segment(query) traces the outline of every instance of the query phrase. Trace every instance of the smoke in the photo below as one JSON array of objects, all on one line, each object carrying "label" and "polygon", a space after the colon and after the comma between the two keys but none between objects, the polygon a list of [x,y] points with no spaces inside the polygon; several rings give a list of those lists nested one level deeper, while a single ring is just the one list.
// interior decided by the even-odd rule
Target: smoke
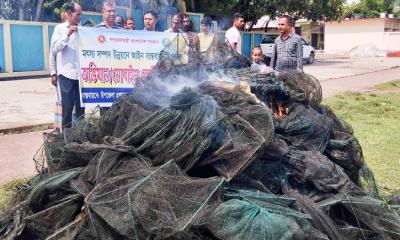
[{"label": "smoke", "polygon": [[171,96],[175,95],[183,89],[188,87],[194,89],[198,87],[201,84],[205,82],[224,82],[238,84],[239,80],[231,73],[225,73],[222,69],[214,72],[196,72],[198,73],[193,72],[191,77],[183,75],[177,75],[163,79],[159,78],[156,81],[159,86],[165,89],[167,94]]},{"label": "smoke", "polygon": [[232,28],[233,23],[233,19],[230,17],[218,17],[220,16],[216,17],[216,18],[218,22],[218,28],[222,30],[226,30],[230,28],[231,26]]},{"label": "smoke", "polygon": [[224,72],[222,69],[217,71],[209,72],[201,70],[196,71],[193,68],[189,75],[185,74],[173,74],[165,76],[166,75],[153,74],[149,77],[138,82],[137,86],[135,86],[135,91],[136,99],[146,106],[154,110],[169,107],[170,103],[172,97],[180,93],[185,89],[195,91],[198,86],[207,82],[212,83],[221,83],[221,85],[233,87],[234,86],[239,85],[239,79],[233,72],[231,73]]},{"label": "smoke", "polygon": [[240,81],[237,70],[246,67],[250,66],[248,61],[233,50],[230,45],[223,43],[218,43],[218,45],[210,45],[207,51],[199,53],[195,50],[195,46],[190,44],[186,39],[179,36],[169,44],[161,51],[159,61],[147,77],[137,82],[135,89],[136,100],[149,108],[149,110],[155,111],[169,107],[171,99],[174,95],[181,93],[182,89],[193,91],[198,91],[197,88],[205,82],[216,83],[223,88],[233,89],[239,85]]}]

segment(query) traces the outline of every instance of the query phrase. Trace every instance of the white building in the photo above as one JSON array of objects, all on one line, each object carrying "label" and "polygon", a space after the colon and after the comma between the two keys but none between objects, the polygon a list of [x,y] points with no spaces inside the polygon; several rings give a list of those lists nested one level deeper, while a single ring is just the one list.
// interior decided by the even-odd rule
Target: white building
[{"label": "white building", "polygon": [[359,19],[347,20],[339,22],[327,22],[325,26],[325,51],[330,52],[346,52],[357,46],[361,45],[372,44],[377,48],[384,51],[393,51],[400,50],[400,19],[380,18],[373,18],[369,19]]}]

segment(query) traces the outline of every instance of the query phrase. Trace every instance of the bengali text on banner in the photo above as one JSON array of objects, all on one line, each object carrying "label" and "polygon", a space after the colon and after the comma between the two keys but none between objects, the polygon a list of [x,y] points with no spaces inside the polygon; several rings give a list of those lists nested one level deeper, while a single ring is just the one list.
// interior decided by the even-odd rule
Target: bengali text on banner
[{"label": "bengali text on banner", "polygon": [[103,107],[111,106],[116,99],[123,94],[128,94],[133,93],[135,84],[138,79],[146,76],[156,64],[159,59],[161,51],[178,35],[173,33],[138,31],[119,30],[99,28],[94,28],[78,27],[78,50],[81,103],[83,106],[96,105]]}]

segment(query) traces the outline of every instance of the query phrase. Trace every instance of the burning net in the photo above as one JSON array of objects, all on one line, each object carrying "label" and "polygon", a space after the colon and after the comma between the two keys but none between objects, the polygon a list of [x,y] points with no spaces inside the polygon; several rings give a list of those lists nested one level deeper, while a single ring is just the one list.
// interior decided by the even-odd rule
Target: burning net
[{"label": "burning net", "polygon": [[226,45],[211,46],[209,51],[197,53],[182,34],[164,50],[154,71],[146,78],[138,82],[133,94],[120,97],[106,113],[100,116],[95,112],[75,121],[71,129],[66,129],[63,134],[46,133],[43,149],[34,157],[40,173],[20,195],[14,206],[5,213],[0,222],[0,237],[6,239],[372,239],[400,239],[399,203],[395,197],[388,204],[380,198],[372,174],[364,162],[361,147],[348,124],[336,117],[333,111],[321,104],[322,94],[320,85],[314,77],[301,73],[290,73],[279,76],[259,74],[250,70],[248,61]]}]

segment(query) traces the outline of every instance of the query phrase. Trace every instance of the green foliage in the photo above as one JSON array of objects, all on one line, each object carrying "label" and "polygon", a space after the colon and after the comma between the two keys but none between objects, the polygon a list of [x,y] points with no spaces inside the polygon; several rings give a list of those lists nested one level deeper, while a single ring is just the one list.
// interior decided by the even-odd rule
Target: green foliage
[{"label": "green foliage", "polygon": [[[48,21],[59,21],[60,17],[61,11],[70,0],[45,0],[43,6],[45,13],[45,14],[44,18]],[[103,0],[75,0],[75,2],[79,3],[81,6],[83,11],[90,11],[101,12],[102,4]]]},{"label": "green foliage", "polygon": [[16,179],[9,182],[1,186],[0,187],[0,215],[7,209],[10,207],[15,196],[17,191],[24,186],[31,180],[27,178],[23,178],[21,179]]},{"label": "green foliage", "polygon": [[400,149],[398,145],[400,136],[400,131],[398,126],[400,126],[400,94],[396,93],[400,88],[400,81],[380,85],[377,89],[384,89],[385,92],[378,91],[372,94],[348,93],[324,100],[324,104],[328,105],[333,108],[336,114],[351,124],[355,132],[356,137],[359,139],[367,163],[374,173],[380,190],[386,193],[400,193],[400,164],[399,159],[400,153]]},{"label": "green foliage", "polygon": [[287,13],[297,18],[304,17],[314,20],[338,20],[342,15],[345,0],[289,0],[285,1],[279,0],[219,0],[217,1],[202,1],[201,11],[208,15],[224,15],[228,17],[231,17],[233,13],[237,11],[245,15],[245,20],[255,24],[257,20],[263,16],[268,15],[273,19],[279,15]]},{"label": "green foliage", "polygon": [[[8,20],[29,20],[33,18],[34,13],[37,1],[37,0],[30,1],[22,0],[0,0],[0,18]],[[23,19],[18,19],[21,17],[20,14],[20,9],[22,9],[23,17]]]},{"label": "green foliage", "polygon": [[46,13],[51,16],[53,13],[58,19],[60,18],[61,10],[66,7],[65,6],[68,2],[68,0],[48,0],[44,2],[43,7],[44,8]]},{"label": "green foliage", "polygon": [[[39,1],[35,0],[27,1],[29,0],[0,0],[0,19],[15,20],[19,20],[19,9],[22,8],[23,10],[24,16],[23,20],[31,20],[35,19],[35,17]],[[44,0],[43,4],[42,9],[43,10],[39,19],[41,21],[50,21],[59,22],[61,11],[62,9],[69,0]],[[81,3],[83,11],[101,11],[102,0],[75,0],[76,2]]]},{"label": "green foliage", "polygon": [[340,19],[343,13],[344,9],[345,0],[328,0],[330,1],[322,0],[313,0],[315,1],[310,1],[308,6],[305,8],[305,12],[303,15],[310,19],[314,21],[319,20],[336,20]]},{"label": "green foliage", "polygon": [[365,18],[370,17],[377,17],[379,16],[381,12],[388,13],[392,13],[394,8],[394,6],[397,0],[361,0],[360,2],[350,5],[346,6],[346,9],[343,14],[343,17],[349,17],[347,18],[357,17],[361,17]]},{"label": "green foliage", "polygon": [[396,81],[390,82],[380,84],[374,87],[378,90],[390,91],[395,90],[399,90],[400,88],[400,80]]},{"label": "green foliage", "polygon": [[280,12],[289,12],[294,14],[298,14],[300,10],[305,8],[304,4],[307,1],[302,1],[290,0],[286,1],[274,0],[267,1],[259,0],[254,1],[240,1],[238,9],[242,12],[245,16],[246,21],[251,21],[254,25],[258,19],[265,15],[269,15],[270,19],[274,19]]},{"label": "green foliage", "polygon": [[101,12],[102,8],[102,6],[103,0],[80,0],[80,1],[83,11],[88,11]]},{"label": "green foliage", "polygon": [[[204,1],[200,6],[200,7],[199,11],[204,13],[207,16],[232,16],[235,11],[236,6],[237,8],[238,1],[236,0],[220,0],[216,1],[208,0],[209,1]],[[190,6],[190,4],[188,5],[186,6]]]},{"label": "green foliage", "polygon": [[0,19],[13,20],[31,20],[35,19],[36,9],[38,1],[39,0],[31,0],[33,1],[25,0],[0,0]]},{"label": "green foliage", "polygon": [[[0,18],[10,20],[34,20],[36,16],[36,11],[38,6],[39,0],[33,0],[29,1],[27,0],[0,0]],[[45,0],[42,7],[43,13],[41,16],[40,21],[58,21],[60,17],[61,7],[69,0]],[[21,19],[20,12],[20,8],[23,14],[23,18]]]},{"label": "green foliage", "polygon": [[[70,0],[45,0],[43,6],[45,14],[44,18],[48,21],[59,21],[60,17],[61,11]],[[101,12],[102,4],[103,0],[75,0],[75,2],[79,3],[81,6],[83,11],[88,11]]]},{"label": "green foliage", "polygon": [[9,0],[0,0],[0,19],[13,19],[15,14],[15,10],[13,8],[13,1]]},{"label": "green foliage", "polygon": [[[45,0],[43,7],[45,11],[45,18],[48,20],[55,21],[59,21],[62,9],[64,9],[66,5],[70,0]],[[82,1],[78,0],[75,0],[75,2],[79,3]]]}]

